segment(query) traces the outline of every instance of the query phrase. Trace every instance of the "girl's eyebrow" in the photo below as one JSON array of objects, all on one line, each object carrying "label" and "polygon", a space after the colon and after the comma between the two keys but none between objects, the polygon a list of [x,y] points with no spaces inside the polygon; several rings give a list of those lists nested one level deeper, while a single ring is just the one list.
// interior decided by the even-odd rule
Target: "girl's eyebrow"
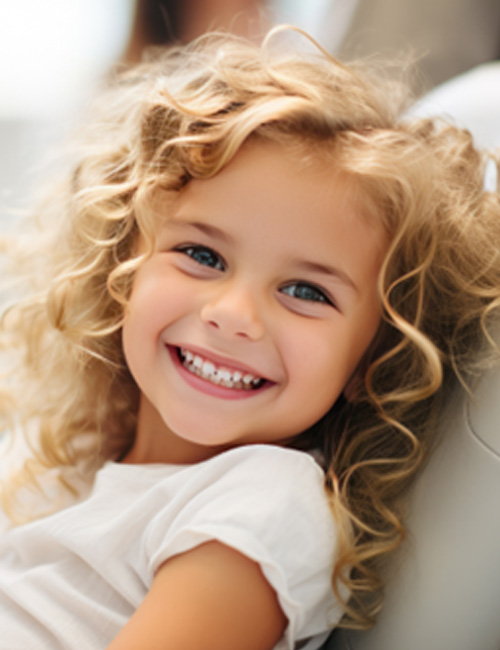
[{"label": "girl's eyebrow", "polygon": [[298,260],[294,263],[298,269],[333,277],[349,287],[359,294],[359,288],[348,274],[339,268],[309,260]]},{"label": "girl's eyebrow", "polygon": [[167,220],[165,225],[172,226],[177,229],[183,229],[190,228],[198,230],[201,233],[227,243],[232,243],[232,238],[229,234],[215,226],[212,225],[205,222],[197,221],[187,221],[173,217]]}]

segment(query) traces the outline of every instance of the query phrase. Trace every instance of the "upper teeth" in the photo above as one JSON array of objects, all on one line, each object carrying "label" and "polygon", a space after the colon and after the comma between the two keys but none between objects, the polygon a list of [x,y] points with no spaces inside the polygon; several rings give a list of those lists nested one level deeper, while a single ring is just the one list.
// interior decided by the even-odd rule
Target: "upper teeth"
[{"label": "upper teeth", "polygon": [[250,389],[260,384],[262,379],[252,374],[238,371],[232,371],[226,368],[216,366],[213,362],[203,359],[202,357],[187,350],[180,349],[180,352],[184,367],[195,374],[214,383],[222,385],[226,387]]}]

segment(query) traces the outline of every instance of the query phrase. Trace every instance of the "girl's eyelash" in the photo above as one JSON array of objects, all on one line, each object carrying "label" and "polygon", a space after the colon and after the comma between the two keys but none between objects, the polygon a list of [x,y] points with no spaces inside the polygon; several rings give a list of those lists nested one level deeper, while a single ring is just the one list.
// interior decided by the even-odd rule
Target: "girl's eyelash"
[{"label": "girl's eyelash", "polygon": [[279,290],[285,294],[297,299],[309,302],[315,302],[327,304],[335,307],[333,300],[329,297],[325,291],[313,284],[304,282],[295,282],[287,285]]},{"label": "girl's eyelash", "polygon": [[179,252],[187,256],[200,265],[222,271],[225,270],[226,266],[224,259],[215,251],[207,246],[191,244],[187,244],[185,245],[177,246],[174,251]]}]

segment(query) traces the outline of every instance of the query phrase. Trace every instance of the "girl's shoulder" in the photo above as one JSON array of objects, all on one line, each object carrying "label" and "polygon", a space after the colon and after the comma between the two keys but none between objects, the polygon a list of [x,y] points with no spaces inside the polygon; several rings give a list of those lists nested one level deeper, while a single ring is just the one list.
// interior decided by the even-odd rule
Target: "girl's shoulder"
[{"label": "girl's shoulder", "polygon": [[245,490],[250,483],[253,491],[260,486],[272,487],[275,492],[287,491],[298,483],[302,489],[318,490],[323,496],[324,490],[325,476],[319,460],[313,453],[266,444],[253,444],[230,449],[202,462],[190,465],[148,464],[134,464],[107,462],[97,474],[98,481],[115,483],[122,481],[146,489],[150,486],[158,486],[158,481],[166,483],[180,481],[185,484],[204,486],[221,483],[233,483],[236,490]]},{"label": "girl's shoulder", "polygon": [[[146,510],[146,502],[153,506],[154,515],[147,524],[144,537],[144,546],[151,561],[150,569],[154,572],[167,557],[189,550],[201,542],[215,539],[239,550],[262,564],[288,564],[296,572],[297,555],[302,555],[329,578],[333,569],[338,530],[329,505],[324,472],[314,458],[305,452],[268,445],[248,445],[229,450],[199,464],[190,466],[153,466],[145,493],[149,495],[140,508]],[[303,561],[305,575],[313,568]],[[139,467],[133,467],[133,472],[139,474]]]},{"label": "girl's shoulder", "polygon": [[243,489],[247,481],[251,483],[254,488],[256,483],[271,487],[277,492],[282,491],[284,486],[286,492],[299,484],[302,489],[319,487],[321,492],[324,493],[325,474],[318,461],[312,453],[273,445],[261,444],[254,444],[239,447],[229,450],[198,465],[201,474],[212,475],[224,481],[234,481],[236,485],[241,484]]},{"label": "girl's shoulder", "polygon": [[295,508],[303,502],[309,513],[317,512],[321,518],[328,512],[328,520],[331,518],[325,486],[325,474],[314,455],[303,451],[265,444],[257,444],[237,447],[194,465],[147,464],[141,465],[106,463],[98,474],[96,486],[116,490],[117,481],[137,493],[163,492],[170,497],[172,491],[189,502],[226,502],[228,507],[231,503],[244,501],[259,503],[261,515],[267,510],[275,512],[278,505],[284,507],[289,503]]},{"label": "girl's shoulder", "polygon": [[215,539],[255,556],[263,552],[269,557],[283,558],[289,553],[291,563],[298,552],[303,552],[329,576],[335,552],[338,530],[330,508],[323,470],[314,458],[306,452],[269,445],[249,445],[232,449],[195,465],[130,464],[108,463],[99,471],[87,510],[96,513],[102,508],[119,511],[141,531],[143,549],[150,562],[148,569],[153,573],[167,557],[189,550],[205,540]]}]

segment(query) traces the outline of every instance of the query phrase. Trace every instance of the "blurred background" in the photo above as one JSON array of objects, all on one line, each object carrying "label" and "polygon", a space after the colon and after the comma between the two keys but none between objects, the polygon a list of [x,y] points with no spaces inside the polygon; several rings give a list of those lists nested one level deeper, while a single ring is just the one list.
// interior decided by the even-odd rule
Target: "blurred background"
[{"label": "blurred background", "polygon": [[[0,0],[0,227],[8,225],[17,211],[29,202],[36,182],[51,169],[50,150],[64,140],[84,111],[87,100],[115,63],[139,61],[144,47],[174,41],[187,42],[211,27],[222,27],[258,39],[272,24],[284,22],[296,24],[310,32],[327,50],[342,57],[357,57],[376,53],[391,58],[410,54],[419,61],[419,90],[430,90],[452,78],[454,83],[451,104],[450,94],[435,92],[433,102],[424,107],[460,114],[468,100],[474,99],[473,112],[485,104],[489,115],[495,103],[500,113],[500,73],[496,62],[500,57],[500,0],[328,0],[42,0]],[[456,86],[456,76],[489,62],[478,87],[471,93]],[[489,126],[484,138],[488,144]],[[464,120],[471,119],[466,109]]]}]

